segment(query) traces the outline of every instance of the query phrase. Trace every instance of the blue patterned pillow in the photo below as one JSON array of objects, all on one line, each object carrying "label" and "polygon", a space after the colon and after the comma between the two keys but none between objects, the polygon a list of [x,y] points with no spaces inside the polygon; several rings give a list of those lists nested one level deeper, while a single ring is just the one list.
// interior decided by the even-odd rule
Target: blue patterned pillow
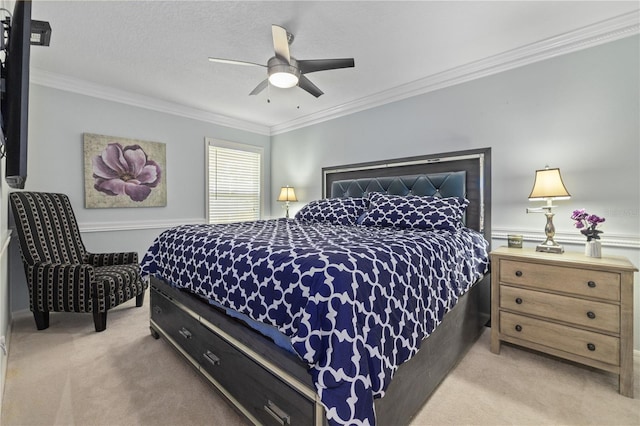
[{"label": "blue patterned pillow", "polygon": [[351,225],[355,224],[357,219],[367,210],[367,200],[363,198],[328,198],[324,199],[311,201],[295,214],[295,219],[315,223],[322,222],[334,224]]},{"label": "blue patterned pillow", "polygon": [[361,222],[364,226],[374,226],[391,227],[403,229],[409,228],[450,230],[454,231],[462,228],[462,219],[469,201],[460,197],[450,197],[444,198],[429,196],[405,196],[387,195],[379,193],[370,193],[370,208]]}]

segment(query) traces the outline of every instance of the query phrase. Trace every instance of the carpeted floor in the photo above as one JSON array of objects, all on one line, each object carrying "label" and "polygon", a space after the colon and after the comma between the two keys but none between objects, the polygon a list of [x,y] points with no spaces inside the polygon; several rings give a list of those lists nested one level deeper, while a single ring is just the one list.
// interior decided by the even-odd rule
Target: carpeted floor
[{"label": "carpeted floor", "polygon": [[[109,312],[107,331],[95,334],[91,315],[69,314],[51,314],[49,330],[37,332],[32,316],[22,316],[14,320],[0,423],[5,426],[36,425],[245,425],[245,421],[162,340],[153,340],[148,329],[149,308],[147,299],[143,308],[135,308],[134,300]],[[635,400],[618,395],[616,376],[505,345],[499,357],[489,351],[489,329],[486,330],[469,353],[439,387],[411,424],[418,425],[640,425],[640,358],[635,359]]]}]

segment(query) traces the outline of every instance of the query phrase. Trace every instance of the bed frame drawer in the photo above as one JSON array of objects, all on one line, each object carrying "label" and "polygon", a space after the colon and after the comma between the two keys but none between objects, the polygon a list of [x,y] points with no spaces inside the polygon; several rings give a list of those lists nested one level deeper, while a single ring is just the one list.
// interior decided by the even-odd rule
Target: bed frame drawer
[{"label": "bed frame drawer", "polygon": [[318,409],[315,399],[311,399],[298,391],[211,330],[207,324],[213,325],[181,303],[179,295],[167,294],[152,286],[151,291],[151,331],[164,336],[181,353],[228,399],[246,416],[254,423],[268,425],[314,425],[322,416],[322,411]]},{"label": "bed frame drawer", "polygon": [[202,368],[206,371],[263,424],[279,424],[308,425],[313,424],[314,416],[314,403],[296,391],[222,339],[206,330],[209,335],[199,341],[202,345],[198,355],[194,356]]},{"label": "bed frame drawer", "polygon": [[167,298],[151,289],[151,317],[155,323],[159,325],[167,335],[173,339],[178,344],[190,355],[197,350],[196,336],[202,327],[198,320],[190,316],[181,310]]}]

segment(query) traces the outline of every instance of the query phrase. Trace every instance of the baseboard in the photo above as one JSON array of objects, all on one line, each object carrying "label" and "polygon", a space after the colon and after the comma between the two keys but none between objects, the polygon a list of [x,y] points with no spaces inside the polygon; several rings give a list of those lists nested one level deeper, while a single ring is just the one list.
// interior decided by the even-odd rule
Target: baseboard
[{"label": "baseboard", "polygon": [[24,318],[31,317],[32,313],[29,309],[20,309],[22,310],[18,310],[11,313],[11,322],[12,324],[15,319],[20,319]]},{"label": "baseboard", "polygon": [[6,382],[7,373],[8,367],[8,360],[11,342],[12,328],[12,321],[10,315],[10,320],[6,331],[5,338],[5,342],[6,354],[0,354],[2,357],[2,361],[0,367],[0,372],[1,378],[0,382],[2,385],[0,388],[0,417],[1,419],[3,405],[2,404],[4,397],[4,390]]},{"label": "baseboard", "polygon": [[6,354],[0,354],[2,357],[2,361],[0,367],[1,382],[2,386],[0,388],[0,419],[2,412],[2,403],[4,396],[4,389],[6,382],[6,378],[8,367],[8,360],[10,352],[12,331],[13,329],[13,323],[15,319],[25,318],[31,316],[31,312],[28,308],[14,312],[10,312],[8,325],[5,336],[5,340]]}]

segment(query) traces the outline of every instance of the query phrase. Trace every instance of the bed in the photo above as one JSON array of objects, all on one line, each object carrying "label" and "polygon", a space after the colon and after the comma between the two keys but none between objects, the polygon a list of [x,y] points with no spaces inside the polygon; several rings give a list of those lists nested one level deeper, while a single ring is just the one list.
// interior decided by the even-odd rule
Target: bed
[{"label": "bed", "polygon": [[[323,199],[308,203],[294,218],[225,225],[187,225],[166,230],[156,239],[142,262],[143,272],[151,276],[151,334],[164,338],[246,417],[255,424],[407,424],[446,375],[471,346],[489,319],[488,242],[490,238],[490,148],[322,169]],[[415,217],[415,208],[428,201],[429,217]]]}]

